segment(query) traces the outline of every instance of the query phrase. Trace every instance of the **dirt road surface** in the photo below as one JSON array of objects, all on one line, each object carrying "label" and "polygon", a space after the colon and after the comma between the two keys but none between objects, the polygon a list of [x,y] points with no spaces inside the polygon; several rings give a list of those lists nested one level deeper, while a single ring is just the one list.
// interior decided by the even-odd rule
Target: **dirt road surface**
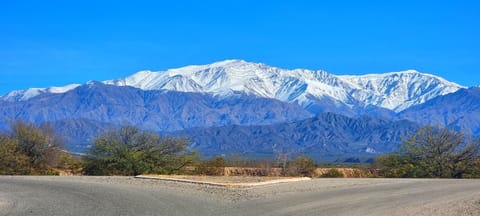
[{"label": "dirt road surface", "polygon": [[350,215],[480,215],[480,180],[403,179],[316,179],[306,181],[242,188],[230,188],[174,182],[166,182],[157,180],[135,179],[131,177],[38,177],[0,176],[0,215],[33,215],[37,216],[48,215]]}]

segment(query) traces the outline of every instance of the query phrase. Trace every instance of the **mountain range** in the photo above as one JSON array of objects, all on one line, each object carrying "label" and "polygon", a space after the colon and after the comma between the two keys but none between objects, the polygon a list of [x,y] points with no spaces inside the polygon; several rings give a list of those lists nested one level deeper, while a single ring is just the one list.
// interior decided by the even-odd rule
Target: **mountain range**
[{"label": "mountain range", "polygon": [[[285,102],[299,104],[307,108],[321,100],[330,100],[338,107],[345,106],[350,108],[371,106],[375,106],[399,112],[413,105],[420,104],[437,96],[454,92],[464,87],[433,75],[420,73],[413,70],[380,74],[373,74],[357,76],[337,76],[321,70],[316,71],[303,69],[287,70],[269,66],[259,63],[252,63],[241,60],[228,60],[207,65],[190,66],[158,72],[146,71],[141,71],[126,78],[103,81],[104,84],[119,86],[129,86],[145,90],[165,90],[183,92],[207,93],[218,96],[228,97],[239,92],[248,95],[254,95],[258,97],[275,99]],[[73,84],[62,87],[34,88],[25,90],[13,91],[0,99],[8,101],[24,101],[36,96],[47,93],[64,93],[80,86],[79,84]]]},{"label": "mountain range", "polygon": [[120,125],[135,125],[154,132],[187,136],[192,140],[192,148],[200,150],[206,155],[229,154],[266,155],[285,150],[292,152],[308,152],[317,158],[330,158],[343,156],[374,155],[393,151],[402,137],[422,125],[427,124],[446,126],[475,135],[480,135],[480,88],[467,88],[434,75],[422,73],[412,70],[354,76],[342,76],[331,74],[325,71],[300,69],[288,70],[240,60],[227,60],[207,65],[196,65],[156,72],[140,71],[128,77],[99,82],[91,81],[84,84],[73,84],[62,87],[36,88],[13,91],[0,98],[0,128],[8,128],[8,122],[17,119],[37,123],[51,123],[66,138],[69,149],[73,151],[85,151],[95,135],[107,129]]},{"label": "mountain range", "polygon": [[420,122],[424,124],[448,127],[460,131],[462,131],[468,135],[480,135],[480,87],[473,87],[466,89],[461,89],[456,92],[432,99],[422,104],[410,107],[410,108],[399,113],[397,118],[402,119],[406,119],[412,121]]},{"label": "mountain range", "polygon": [[218,155],[219,151],[223,155],[246,155],[261,158],[281,154],[288,154],[293,157],[301,155],[306,155],[321,161],[343,161],[350,158],[356,158],[365,161],[375,155],[392,152],[397,149],[401,139],[411,133],[420,126],[407,120],[397,121],[379,119],[365,116],[358,118],[352,118],[332,113],[322,113],[314,117],[290,123],[280,123],[271,125],[249,126],[237,126],[239,125],[205,128],[194,128],[174,133],[176,135],[187,137],[191,140],[193,148],[208,156]]}]

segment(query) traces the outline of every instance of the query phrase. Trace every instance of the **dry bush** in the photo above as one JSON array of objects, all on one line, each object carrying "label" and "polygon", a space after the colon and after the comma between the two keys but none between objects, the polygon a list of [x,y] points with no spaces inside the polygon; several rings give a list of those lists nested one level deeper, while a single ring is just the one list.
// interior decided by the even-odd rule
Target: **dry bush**
[{"label": "dry bush", "polygon": [[225,172],[226,162],[224,158],[220,157],[216,157],[209,160],[204,161],[197,164],[194,173],[198,175],[204,175],[221,176],[225,174]]},{"label": "dry bush", "polygon": [[321,175],[321,177],[332,178],[342,178],[344,177],[344,173],[338,169],[336,168],[332,168],[330,169],[326,172]]}]

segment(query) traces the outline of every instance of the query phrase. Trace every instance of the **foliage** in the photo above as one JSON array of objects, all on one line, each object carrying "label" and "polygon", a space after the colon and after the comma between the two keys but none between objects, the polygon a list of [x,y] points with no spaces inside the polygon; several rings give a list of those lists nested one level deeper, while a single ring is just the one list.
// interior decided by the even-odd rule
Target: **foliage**
[{"label": "foliage", "polygon": [[108,131],[96,137],[94,146],[90,150],[89,155],[84,158],[85,162],[84,173],[90,175],[133,175],[153,173],[162,174],[172,174],[177,172],[197,159],[198,155],[194,152],[188,152],[185,150],[188,143],[185,139],[165,137],[161,138],[156,134],[144,132],[133,126],[125,126],[116,130]]},{"label": "foliage", "polygon": [[71,155],[67,153],[62,153],[59,157],[57,168],[58,168],[70,175],[78,175],[82,174],[83,170],[83,162],[81,158],[78,158]]},{"label": "foliage", "polygon": [[310,158],[305,156],[302,156],[298,157],[293,161],[288,162],[287,167],[286,174],[292,176],[313,176],[315,168],[316,168],[315,165],[314,161]]},{"label": "foliage", "polygon": [[461,178],[478,176],[479,168],[478,159],[480,147],[480,140],[476,140],[466,141],[465,137],[462,133],[442,128],[434,128],[429,126],[421,129],[415,134],[402,142],[401,150],[393,154],[379,157],[376,160],[376,164],[380,169],[385,177],[411,177],[430,178],[434,177],[439,178]]},{"label": "foliage", "polygon": [[214,157],[214,158],[198,163],[195,168],[195,173],[201,175],[212,175],[219,176],[224,174],[224,169],[226,166],[226,160],[222,157]]},{"label": "foliage", "polygon": [[5,135],[0,135],[0,175],[26,175],[32,173],[29,164],[29,160],[28,156],[20,152],[19,148],[18,141],[9,137]]},{"label": "foliage", "polygon": [[26,175],[30,174],[43,175],[58,175],[58,172],[53,169],[57,167],[59,155],[63,153],[61,141],[55,134],[52,129],[47,125],[38,126],[20,121],[16,121],[11,124],[11,133],[0,135],[0,174],[19,174]]},{"label": "foliage", "polygon": [[42,125],[38,127],[33,124],[26,123],[19,121],[12,126],[12,134],[14,139],[18,140],[19,150],[27,156],[28,156],[30,165],[34,168],[34,172],[39,172],[36,174],[43,174],[43,172],[50,173],[49,169],[57,165],[59,155],[62,153],[63,149],[60,138],[55,135],[52,128],[47,125]]},{"label": "foliage", "polygon": [[332,168],[330,169],[325,173],[321,175],[321,177],[332,178],[340,178],[344,177],[344,175],[340,170],[335,168]]}]

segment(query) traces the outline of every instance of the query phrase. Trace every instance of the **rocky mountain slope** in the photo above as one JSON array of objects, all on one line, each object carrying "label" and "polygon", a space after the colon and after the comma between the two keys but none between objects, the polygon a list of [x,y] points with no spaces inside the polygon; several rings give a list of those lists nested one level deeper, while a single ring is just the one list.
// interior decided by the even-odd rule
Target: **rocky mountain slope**
[{"label": "rocky mountain slope", "polygon": [[120,87],[93,82],[62,94],[45,94],[20,102],[0,102],[0,120],[5,123],[12,119],[20,119],[25,121],[39,123],[60,121],[72,119],[87,119],[117,125],[136,125],[152,131],[171,131],[194,127],[205,127],[229,125],[259,125],[283,122],[289,122],[310,117],[311,114],[298,105],[285,103],[277,100],[240,95],[227,98],[217,98],[206,94],[151,90],[147,91],[131,87]]},{"label": "rocky mountain slope", "polygon": [[426,124],[444,127],[448,127],[456,130],[460,130],[472,135],[480,135],[480,87],[474,87],[467,89],[462,89],[456,92],[442,96],[440,96],[426,102],[426,103],[411,107],[398,114],[398,119],[406,119]]},{"label": "rocky mountain slope", "polygon": [[176,135],[188,137],[192,142],[192,148],[199,150],[204,155],[217,155],[221,154],[263,157],[273,157],[280,153],[287,153],[291,156],[308,155],[320,160],[331,161],[341,158],[355,157],[370,158],[382,153],[391,152],[397,149],[402,138],[415,131],[418,125],[408,121],[391,121],[367,117],[359,118],[352,118],[332,113],[323,113],[315,117],[291,123],[284,123],[260,126],[230,126],[207,128],[195,128],[175,133]]}]

